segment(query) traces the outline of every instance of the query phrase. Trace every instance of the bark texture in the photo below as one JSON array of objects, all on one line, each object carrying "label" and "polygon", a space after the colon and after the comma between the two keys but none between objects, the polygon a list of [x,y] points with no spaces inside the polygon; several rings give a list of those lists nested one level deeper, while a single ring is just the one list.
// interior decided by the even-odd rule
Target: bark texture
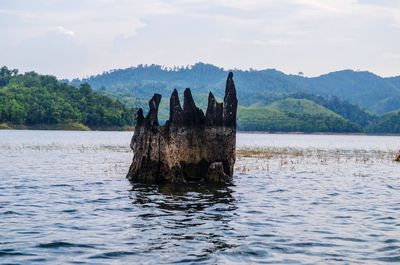
[{"label": "bark texture", "polygon": [[132,181],[159,182],[188,182],[197,181],[230,183],[232,179],[235,160],[236,134],[237,96],[232,73],[229,73],[226,83],[224,102],[218,103],[213,94],[209,92],[208,105],[206,114],[196,106],[189,88],[184,91],[184,101],[182,109],[179,98],[178,93],[175,89],[170,98],[170,117],[164,126],[160,126],[157,116],[161,95],[155,94],[149,102],[149,112],[145,118],[142,109],[137,110],[137,124],[130,144],[134,154],[127,178]]}]

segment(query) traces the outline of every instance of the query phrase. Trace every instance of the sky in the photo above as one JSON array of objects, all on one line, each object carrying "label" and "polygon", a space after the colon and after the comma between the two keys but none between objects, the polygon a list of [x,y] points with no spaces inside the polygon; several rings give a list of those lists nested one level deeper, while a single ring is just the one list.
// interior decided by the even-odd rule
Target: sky
[{"label": "sky", "polygon": [[186,66],[201,61],[229,69],[259,69],[274,68],[293,75],[303,71],[305,76],[314,76],[341,69],[367,70],[382,76],[400,76],[400,0],[193,0],[4,0],[0,0],[0,65],[17,68],[22,72],[33,70],[45,74],[51,74],[61,78],[84,77],[112,69],[124,68],[144,64],[158,64],[168,66]]}]

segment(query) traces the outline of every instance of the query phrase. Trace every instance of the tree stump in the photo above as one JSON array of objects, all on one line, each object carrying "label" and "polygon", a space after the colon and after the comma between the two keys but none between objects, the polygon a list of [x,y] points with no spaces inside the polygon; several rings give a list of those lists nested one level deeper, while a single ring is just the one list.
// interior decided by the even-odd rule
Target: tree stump
[{"label": "tree stump", "polygon": [[206,114],[196,106],[189,88],[184,91],[184,101],[182,109],[176,88],[170,98],[170,116],[165,125],[160,126],[157,116],[161,95],[155,94],[149,102],[149,112],[145,118],[142,109],[137,110],[137,121],[134,134],[130,145],[134,154],[127,178],[132,181],[149,182],[175,182],[179,183],[192,182],[207,182],[230,183],[232,179],[235,160],[236,136],[237,96],[232,73],[230,72],[227,79],[224,102],[219,104],[211,92],[209,94]]}]

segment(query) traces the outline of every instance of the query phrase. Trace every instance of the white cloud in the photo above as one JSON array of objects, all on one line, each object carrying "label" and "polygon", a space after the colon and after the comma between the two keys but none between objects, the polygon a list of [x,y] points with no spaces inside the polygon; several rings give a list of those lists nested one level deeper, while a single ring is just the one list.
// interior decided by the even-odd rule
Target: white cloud
[{"label": "white cloud", "polygon": [[2,15],[13,16],[25,19],[33,19],[38,17],[32,12],[21,10],[14,10],[0,9],[0,14]]},{"label": "white cloud", "polygon": [[326,0],[322,1],[318,0],[294,0],[293,2],[297,4],[305,6],[305,7],[320,11],[320,12],[331,13],[350,13],[354,5],[358,2],[354,0]]},{"label": "white cloud", "polygon": [[[125,67],[142,63],[158,63],[168,65],[185,65],[201,60],[229,68],[262,68],[273,67],[289,72],[303,71],[315,75],[332,70],[344,68],[364,68],[381,74],[392,75],[399,74],[400,63],[393,59],[395,53],[383,53],[383,51],[396,51],[400,45],[400,0],[379,1],[375,0],[167,0],[41,0],[34,1],[12,0],[0,0],[0,34],[2,38],[0,45],[0,54],[9,54],[3,63],[12,65],[17,58],[29,57],[31,53],[45,54],[46,47],[56,53],[53,39],[61,37],[75,48],[68,53],[69,58],[75,51],[86,59],[78,61],[70,60],[61,52],[63,44],[55,42],[60,49],[59,59],[68,61],[68,67],[61,70],[48,67],[50,59],[46,56],[29,61],[19,60],[17,65],[23,69],[51,70],[61,77],[72,77],[98,73],[111,68]],[[17,50],[16,47],[29,47],[28,43],[38,39],[47,39],[39,43],[44,46],[34,45],[27,50]]]},{"label": "white cloud", "polygon": [[235,41],[233,39],[229,38],[221,38],[220,41],[224,43],[232,43]]},{"label": "white cloud", "polygon": [[270,40],[269,39],[268,44],[276,46],[286,46],[290,44],[290,42],[286,40],[280,40],[276,39],[278,40]]},{"label": "white cloud", "polygon": [[72,37],[75,35],[75,32],[71,30],[69,30],[65,28],[62,26],[58,26],[56,27],[55,28],[58,33],[59,33]]},{"label": "white cloud", "polygon": [[383,55],[386,59],[387,58],[393,59],[400,60],[400,52],[384,52]]}]

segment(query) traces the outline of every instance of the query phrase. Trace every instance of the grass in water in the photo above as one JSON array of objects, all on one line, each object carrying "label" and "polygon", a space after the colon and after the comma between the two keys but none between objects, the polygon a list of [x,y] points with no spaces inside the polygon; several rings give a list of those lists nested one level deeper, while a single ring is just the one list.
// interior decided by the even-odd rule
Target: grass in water
[{"label": "grass in water", "polygon": [[0,129],[11,129],[11,127],[6,123],[0,123]]}]

